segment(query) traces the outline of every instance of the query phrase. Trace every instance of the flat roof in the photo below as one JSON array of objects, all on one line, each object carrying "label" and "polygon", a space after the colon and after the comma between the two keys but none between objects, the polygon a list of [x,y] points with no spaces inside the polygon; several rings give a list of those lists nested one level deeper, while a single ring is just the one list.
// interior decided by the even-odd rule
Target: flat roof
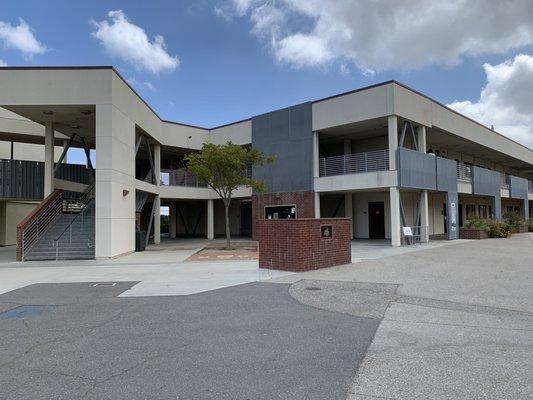
[{"label": "flat roof", "polygon": [[[214,130],[244,122],[251,120],[251,117],[209,128],[197,125],[188,124],[162,119],[159,115],[142,97],[118,71],[112,66],[8,66],[4,67],[0,67],[0,71],[3,70],[110,70],[114,72],[132,91],[162,122],[200,129],[207,130]],[[391,84],[395,84],[420,96],[444,108],[449,111],[478,125],[487,130],[487,132],[498,135],[528,150],[533,152],[532,149],[490,128],[485,125],[450,108],[444,104],[404,84],[395,80],[390,80],[355,89],[319,99],[310,101],[313,104],[352,94]]]}]

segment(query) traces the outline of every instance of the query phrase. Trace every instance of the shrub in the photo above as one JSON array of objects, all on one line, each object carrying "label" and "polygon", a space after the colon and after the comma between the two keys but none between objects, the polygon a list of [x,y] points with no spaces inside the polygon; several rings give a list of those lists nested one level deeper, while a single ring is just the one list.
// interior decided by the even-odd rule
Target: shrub
[{"label": "shrub", "polygon": [[489,224],[489,234],[491,238],[506,238],[510,235],[513,228],[513,226],[507,222],[504,222],[496,220],[491,220]]},{"label": "shrub", "polygon": [[473,229],[478,229],[488,231],[490,230],[490,226],[489,221],[485,219],[478,216],[473,216],[468,220],[466,221],[465,226],[466,228]]},{"label": "shrub", "polygon": [[524,225],[525,222],[521,215],[515,212],[509,211],[505,213],[504,213],[503,217],[506,223],[510,224],[512,228],[517,228],[520,226]]}]

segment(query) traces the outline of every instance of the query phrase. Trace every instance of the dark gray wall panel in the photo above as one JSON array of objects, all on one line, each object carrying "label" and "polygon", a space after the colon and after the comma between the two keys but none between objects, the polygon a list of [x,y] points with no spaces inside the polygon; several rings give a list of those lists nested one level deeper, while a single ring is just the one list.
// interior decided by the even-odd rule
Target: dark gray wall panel
[{"label": "dark gray wall panel", "polygon": [[253,178],[266,182],[267,192],[284,192],[308,190],[313,190],[313,150],[312,113],[311,102],[298,105],[258,116],[252,118],[252,146],[267,155],[273,155],[277,157],[273,164],[253,168]]},{"label": "dark gray wall panel", "polygon": [[510,197],[518,199],[528,199],[528,183],[527,179],[522,178],[514,176],[509,176],[510,192]]},{"label": "dark gray wall panel", "polygon": [[447,222],[447,227],[448,239],[457,239],[459,231],[458,212],[458,193],[453,191],[446,192]]},{"label": "dark gray wall panel", "polygon": [[489,170],[481,167],[474,166],[472,170],[472,178],[473,194],[478,195],[496,196],[500,197],[501,178],[500,173],[496,171]]},{"label": "dark gray wall panel", "polygon": [[398,158],[399,184],[400,187],[421,189],[436,190],[436,158],[435,156],[412,150],[400,147],[397,154]]},{"label": "dark gray wall panel", "polygon": [[441,191],[450,192],[458,192],[457,173],[457,162],[453,160],[445,159],[440,157],[436,157],[437,181],[437,190]]}]

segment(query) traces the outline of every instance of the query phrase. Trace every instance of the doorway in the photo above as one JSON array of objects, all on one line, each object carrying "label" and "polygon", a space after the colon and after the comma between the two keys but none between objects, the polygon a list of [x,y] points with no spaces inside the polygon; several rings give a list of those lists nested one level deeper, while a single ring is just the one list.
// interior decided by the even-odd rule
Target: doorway
[{"label": "doorway", "polygon": [[384,206],[384,202],[368,202],[368,212],[369,234],[369,239],[385,239],[385,223]]},{"label": "doorway", "polygon": [[241,220],[240,218],[241,224],[241,235],[247,237],[252,237],[252,203],[249,201],[242,201],[240,208]]}]

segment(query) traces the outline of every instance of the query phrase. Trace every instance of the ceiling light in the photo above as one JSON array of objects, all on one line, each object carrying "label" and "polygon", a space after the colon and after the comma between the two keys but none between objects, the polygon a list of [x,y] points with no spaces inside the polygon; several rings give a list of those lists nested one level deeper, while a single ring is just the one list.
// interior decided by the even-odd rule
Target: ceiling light
[{"label": "ceiling light", "polygon": [[53,115],[54,113],[53,111],[49,110],[44,110],[43,113],[45,115]]},{"label": "ceiling light", "polygon": [[74,129],[78,129],[81,127],[78,125],[71,125],[71,128]]},{"label": "ceiling light", "polygon": [[92,111],[90,110],[83,110],[82,109],[81,114],[86,115],[91,115],[92,113]]}]

